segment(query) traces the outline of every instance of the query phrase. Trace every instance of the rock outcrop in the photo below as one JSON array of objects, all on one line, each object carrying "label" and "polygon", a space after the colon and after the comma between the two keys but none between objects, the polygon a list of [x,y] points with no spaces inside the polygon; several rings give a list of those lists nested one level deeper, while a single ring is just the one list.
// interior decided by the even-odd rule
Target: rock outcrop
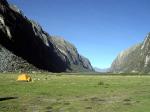
[{"label": "rock outcrop", "polygon": [[31,64],[30,64],[26,61],[22,59],[22,58],[15,55],[11,52],[4,48],[5,47],[0,46],[0,72],[7,72],[5,71],[9,72],[13,72],[12,71],[16,72],[23,71],[21,72],[32,71],[38,71],[38,69]]},{"label": "rock outcrop", "polygon": [[67,58],[69,63],[70,63],[70,68],[74,71],[94,71],[94,70],[89,60],[83,56],[79,54],[76,47],[72,44],[65,40],[61,37],[53,36],[52,35],[50,39],[49,37],[49,41],[53,43],[60,52]]},{"label": "rock outcrop", "polygon": [[120,53],[117,57],[113,62],[111,66],[110,72],[111,70],[111,72],[122,73],[149,73],[150,71],[150,34],[148,34],[145,39],[144,42],[138,44]]},{"label": "rock outcrop", "polygon": [[[1,0],[0,3],[0,45],[7,49],[9,51],[14,55],[25,61],[30,64],[39,69],[45,70],[53,72],[57,72],[74,71],[74,67],[71,65],[79,67],[80,69],[84,71],[85,70],[92,71],[93,69],[90,63],[87,59],[81,57],[74,46],[68,42],[60,38],[56,38],[50,35],[44,31],[40,25],[33,21],[28,19],[27,17],[23,15],[22,11],[19,10],[16,6],[12,6],[8,4],[6,0]],[[0,56],[0,60],[2,60],[1,58]],[[6,64],[7,66],[7,62],[5,62]],[[5,52],[6,50],[2,51]],[[17,60],[16,63],[18,63]]]}]

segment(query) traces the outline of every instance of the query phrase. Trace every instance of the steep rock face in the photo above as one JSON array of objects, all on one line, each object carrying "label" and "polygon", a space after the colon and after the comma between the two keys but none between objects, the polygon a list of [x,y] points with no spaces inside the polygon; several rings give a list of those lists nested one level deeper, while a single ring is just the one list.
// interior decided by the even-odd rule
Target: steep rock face
[{"label": "steep rock face", "polygon": [[79,71],[77,70],[82,71],[93,71],[93,67],[91,65],[90,61],[86,58],[85,57],[80,55],[77,50],[75,46],[62,38],[61,37],[51,36],[51,38],[49,38],[49,42],[50,40],[62,54],[67,57],[69,64],[70,62],[70,66],[73,71]]},{"label": "steep rock face", "polygon": [[150,72],[150,34],[148,34],[145,39],[144,42],[143,42],[132,47],[120,53],[117,57],[113,62],[111,66],[111,67],[110,71],[113,72],[118,72],[123,73],[134,72],[132,73],[138,72],[136,73],[142,72],[146,73]]},{"label": "steep rock face", "polygon": [[[71,65],[72,62],[80,63],[78,59],[77,61],[72,55],[79,55],[77,51],[76,50],[76,54],[73,52],[69,57],[60,50],[56,42],[51,41],[56,39],[53,38],[55,37],[50,36],[44,31],[40,25],[35,22],[30,20],[23,15],[21,11],[14,6],[10,6],[7,2],[6,0],[1,0],[0,3],[0,44],[10,51],[15,55],[20,57],[24,60],[38,68],[41,69],[47,70],[53,72],[63,72],[68,70],[72,70]],[[64,47],[68,47],[71,49],[75,49],[68,46],[64,46],[60,44],[60,45]],[[91,70],[92,67],[89,65],[89,67],[85,68]],[[84,65],[81,64],[81,65],[84,69]]]}]

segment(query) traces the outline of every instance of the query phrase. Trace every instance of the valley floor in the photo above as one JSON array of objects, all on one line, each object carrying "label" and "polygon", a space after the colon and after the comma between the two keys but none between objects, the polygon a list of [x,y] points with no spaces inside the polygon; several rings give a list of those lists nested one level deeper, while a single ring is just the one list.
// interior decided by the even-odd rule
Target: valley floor
[{"label": "valley floor", "polygon": [[30,74],[33,80],[32,82],[18,82],[16,81],[18,74],[0,74],[0,111],[3,112],[150,112],[150,76],[112,76],[108,76],[88,75],[88,76],[80,74],[76,75],[52,74],[45,73],[41,74]]}]

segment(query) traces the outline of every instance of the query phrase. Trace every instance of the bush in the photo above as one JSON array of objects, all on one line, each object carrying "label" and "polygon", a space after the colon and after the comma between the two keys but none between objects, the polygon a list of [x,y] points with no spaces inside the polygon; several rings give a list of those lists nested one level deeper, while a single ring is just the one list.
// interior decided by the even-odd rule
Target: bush
[{"label": "bush", "polygon": [[103,81],[99,81],[98,84],[99,85],[104,85],[104,82]]}]

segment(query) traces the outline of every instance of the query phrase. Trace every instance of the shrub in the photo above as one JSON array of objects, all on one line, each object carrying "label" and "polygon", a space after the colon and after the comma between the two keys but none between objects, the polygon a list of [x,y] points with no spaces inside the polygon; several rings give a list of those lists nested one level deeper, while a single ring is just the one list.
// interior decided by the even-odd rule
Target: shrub
[{"label": "shrub", "polygon": [[98,84],[99,85],[104,85],[104,82],[103,81],[99,81]]}]

